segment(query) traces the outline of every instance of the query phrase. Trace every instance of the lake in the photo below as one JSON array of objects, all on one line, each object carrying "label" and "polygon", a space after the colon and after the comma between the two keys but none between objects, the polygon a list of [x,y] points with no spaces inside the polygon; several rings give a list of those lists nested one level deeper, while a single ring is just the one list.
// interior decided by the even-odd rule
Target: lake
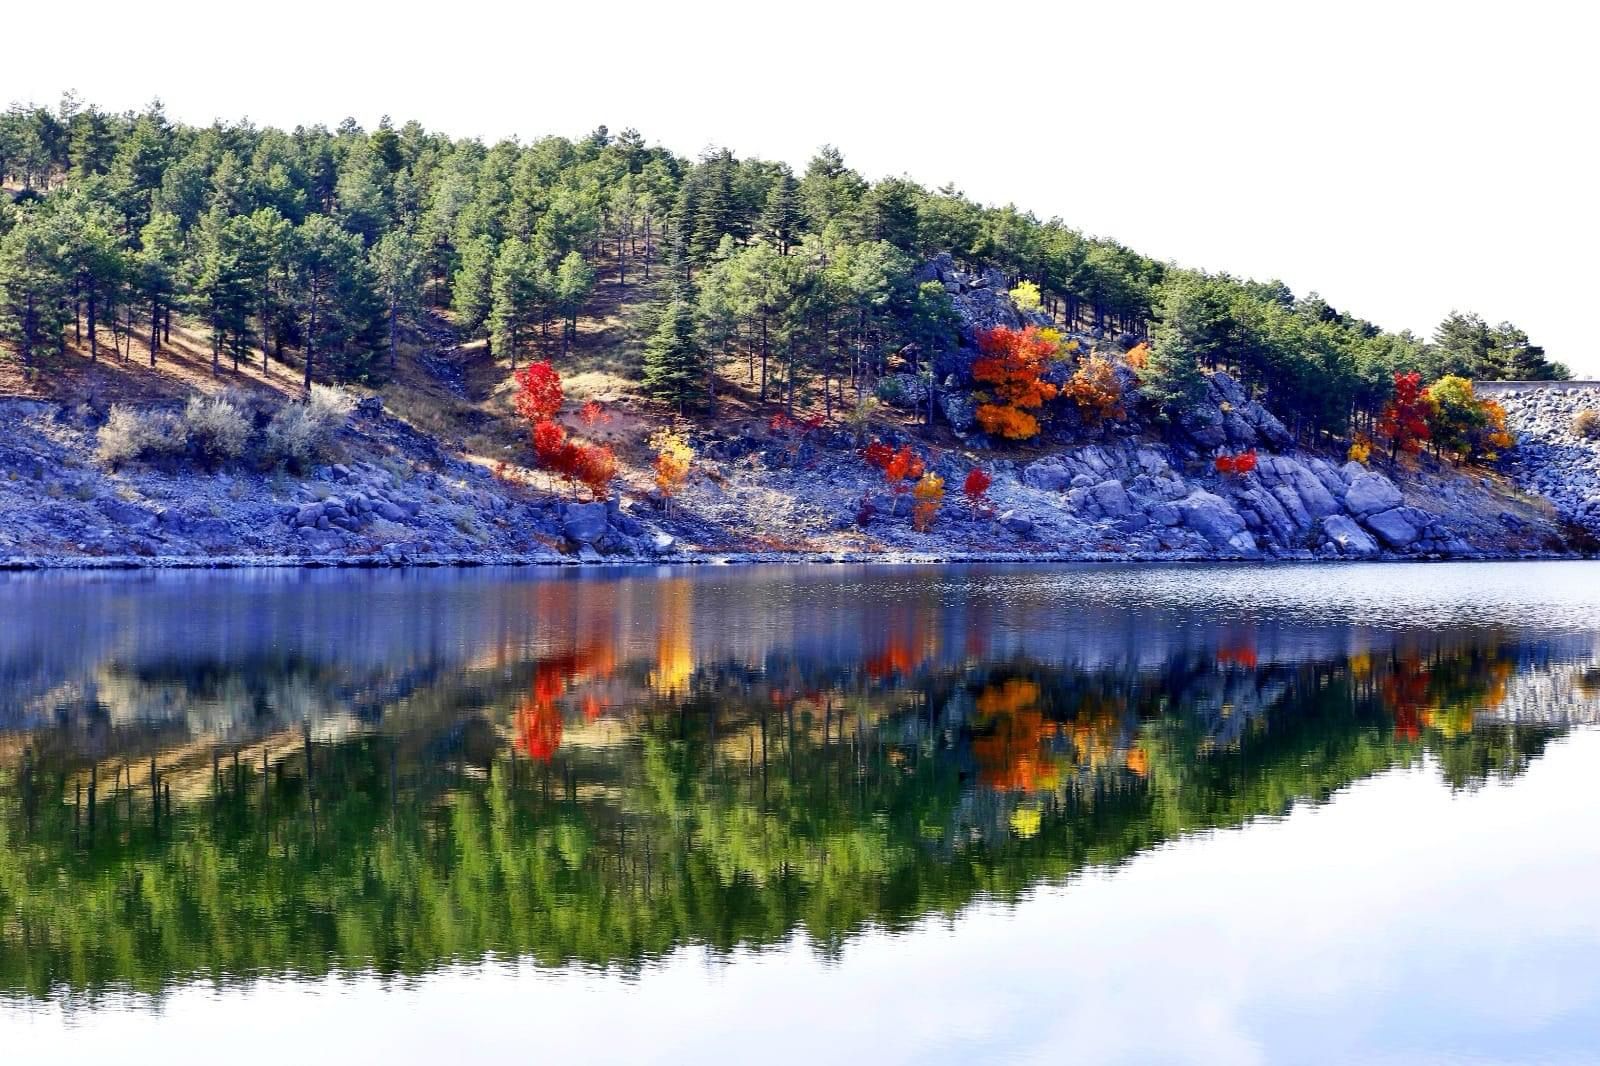
[{"label": "lake", "polygon": [[9,1062],[837,1061],[1600,1062],[1600,565],[1543,563],[1313,566],[806,567],[532,571],[62,573],[0,575],[0,1043]]}]

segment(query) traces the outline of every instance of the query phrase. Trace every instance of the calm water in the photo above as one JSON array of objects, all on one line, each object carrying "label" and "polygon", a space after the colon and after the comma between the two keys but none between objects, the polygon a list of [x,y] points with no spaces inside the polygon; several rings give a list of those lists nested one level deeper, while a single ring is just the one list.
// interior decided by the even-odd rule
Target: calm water
[{"label": "calm water", "polygon": [[588,575],[516,572],[29,575],[0,578],[0,1044],[6,1062],[730,1061],[1600,1062],[1600,565],[645,570]]}]

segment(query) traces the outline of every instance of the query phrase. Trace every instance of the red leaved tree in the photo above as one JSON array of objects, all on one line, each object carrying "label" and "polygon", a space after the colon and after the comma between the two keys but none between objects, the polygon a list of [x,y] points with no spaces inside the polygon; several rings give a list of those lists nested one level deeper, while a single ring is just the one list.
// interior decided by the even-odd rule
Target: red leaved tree
[{"label": "red leaved tree", "polygon": [[864,456],[868,462],[882,471],[883,477],[894,498],[893,514],[897,512],[899,498],[910,490],[910,484],[921,478],[925,469],[924,461],[914,453],[908,445],[903,445],[897,450],[879,441],[873,441],[864,451]]},{"label": "red leaved tree", "polygon": [[986,494],[992,483],[992,477],[980,468],[974,467],[969,472],[963,481],[962,490],[970,505],[976,509],[984,512],[988,509]]},{"label": "red leaved tree", "polygon": [[548,362],[532,364],[517,372],[514,377],[517,387],[514,402],[517,413],[532,427],[555,418],[560,411],[564,400],[564,392],[560,377]]},{"label": "red leaved tree", "polygon": [[1383,409],[1377,428],[1379,435],[1390,441],[1390,459],[1392,464],[1401,452],[1418,454],[1430,437],[1429,418],[1433,404],[1427,390],[1421,386],[1421,375],[1417,372],[1406,373],[1395,372],[1394,377],[1394,396]]}]

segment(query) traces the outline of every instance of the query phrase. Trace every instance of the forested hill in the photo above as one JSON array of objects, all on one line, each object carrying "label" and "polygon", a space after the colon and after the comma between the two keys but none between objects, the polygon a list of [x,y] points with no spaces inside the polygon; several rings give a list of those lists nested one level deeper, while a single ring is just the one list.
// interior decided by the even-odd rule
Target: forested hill
[{"label": "forested hill", "polygon": [[1430,340],[1388,331],[1285,286],[1185,270],[1011,207],[990,207],[898,177],[869,182],[826,146],[800,172],[717,148],[689,161],[628,132],[488,145],[382,121],[376,129],[174,124],[159,109],[115,116],[67,99],[59,110],[11,109],[0,127],[0,565],[214,559],[455,561],[786,553],[874,558],[880,553],[1146,558],[1477,557],[1586,549],[1600,521],[1590,496],[1600,412],[1548,410],[1531,424],[1562,461],[1559,491],[1514,448],[1513,410],[1474,391],[1474,381],[1567,378],[1519,328],[1453,313]]},{"label": "forested hill", "polygon": [[760,361],[763,398],[775,390],[788,403],[825,400],[827,385],[873,373],[957,343],[947,293],[918,268],[941,251],[973,271],[997,270],[1064,326],[1140,336],[1156,323],[1147,391],[1169,403],[1194,394],[1196,366],[1225,366],[1309,431],[1340,433],[1382,409],[1397,370],[1480,379],[1564,377],[1565,371],[1511,323],[1491,327],[1472,314],[1452,314],[1429,340],[1386,331],[1313,295],[1297,297],[1283,285],[1187,271],[1013,207],[980,206],[950,187],[931,191],[901,177],[869,181],[824,147],[797,176],[787,165],[710,150],[694,161],[650,145],[634,130],[486,145],[406,125],[259,128],[246,122],[195,127],[169,121],[158,104],[141,113],[110,114],[67,97],[59,108],[14,107],[0,119],[0,356],[47,375],[50,354],[81,346],[97,357],[104,338],[122,354],[157,360],[177,312],[204,328],[217,363],[267,359],[294,366],[305,381],[373,382],[392,372],[395,351],[433,310],[444,310],[466,338],[484,337],[501,359],[560,357],[599,278],[648,297],[635,321],[635,376],[670,404],[693,405],[715,388],[713,363],[744,354]]}]

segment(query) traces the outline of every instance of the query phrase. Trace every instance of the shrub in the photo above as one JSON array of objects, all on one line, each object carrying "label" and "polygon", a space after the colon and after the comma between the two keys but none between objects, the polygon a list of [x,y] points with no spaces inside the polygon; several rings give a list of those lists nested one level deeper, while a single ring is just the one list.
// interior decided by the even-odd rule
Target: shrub
[{"label": "shrub", "polygon": [[1571,422],[1571,432],[1578,437],[1591,440],[1600,440],[1600,414],[1591,408],[1578,413]]},{"label": "shrub", "polygon": [[98,432],[96,454],[101,461],[113,466],[137,459],[151,460],[182,454],[186,445],[185,434],[177,416],[170,412],[157,411],[141,412],[125,405],[118,404],[111,407],[107,421]]},{"label": "shrub", "polygon": [[1075,402],[1085,424],[1092,427],[1108,420],[1121,420],[1125,415],[1122,400],[1121,386],[1111,361],[1096,354],[1084,362],[1062,390],[1063,394]]},{"label": "shrub", "polygon": [[969,472],[964,479],[962,490],[970,504],[975,508],[984,508],[986,494],[992,483],[992,479],[982,468],[974,467]]},{"label": "shrub", "polygon": [[684,435],[669,429],[661,429],[650,438],[650,442],[657,450],[654,466],[656,483],[668,510],[672,499],[678,492],[687,476],[695,454]]},{"label": "shrub", "polygon": [[927,532],[932,526],[944,496],[944,481],[940,476],[930,471],[925,473],[916,483],[912,491],[914,500],[913,513],[913,527],[920,532]]},{"label": "shrub", "polygon": [[331,387],[314,385],[307,399],[286,404],[273,415],[265,430],[265,455],[269,462],[282,462],[297,469],[303,469],[328,456],[335,439],[353,409],[353,403],[342,393]]},{"label": "shrub", "polygon": [[981,357],[973,363],[973,376],[976,381],[993,386],[997,402],[982,403],[977,409],[975,416],[986,432],[1015,440],[1029,439],[1040,432],[1039,422],[1033,413],[1059,394],[1057,386],[1040,378],[1046,365],[1061,355],[1061,336],[1057,331],[1040,329],[1031,326],[1020,331],[999,327],[980,333],[978,338]]},{"label": "shrub", "polygon": [[250,433],[250,424],[243,414],[225,398],[217,397],[210,398],[190,397],[182,416],[182,426],[189,452],[209,466],[237,459],[243,452]]},{"label": "shrub", "polygon": [[1214,461],[1215,468],[1219,473],[1227,475],[1245,476],[1255,469],[1257,464],[1257,454],[1254,448],[1234,454],[1223,453],[1217,456]]},{"label": "shrub", "polygon": [[1369,462],[1373,445],[1370,437],[1364,433],[1357,433],[1349,447],[1346,459],[1365,465]]}]

